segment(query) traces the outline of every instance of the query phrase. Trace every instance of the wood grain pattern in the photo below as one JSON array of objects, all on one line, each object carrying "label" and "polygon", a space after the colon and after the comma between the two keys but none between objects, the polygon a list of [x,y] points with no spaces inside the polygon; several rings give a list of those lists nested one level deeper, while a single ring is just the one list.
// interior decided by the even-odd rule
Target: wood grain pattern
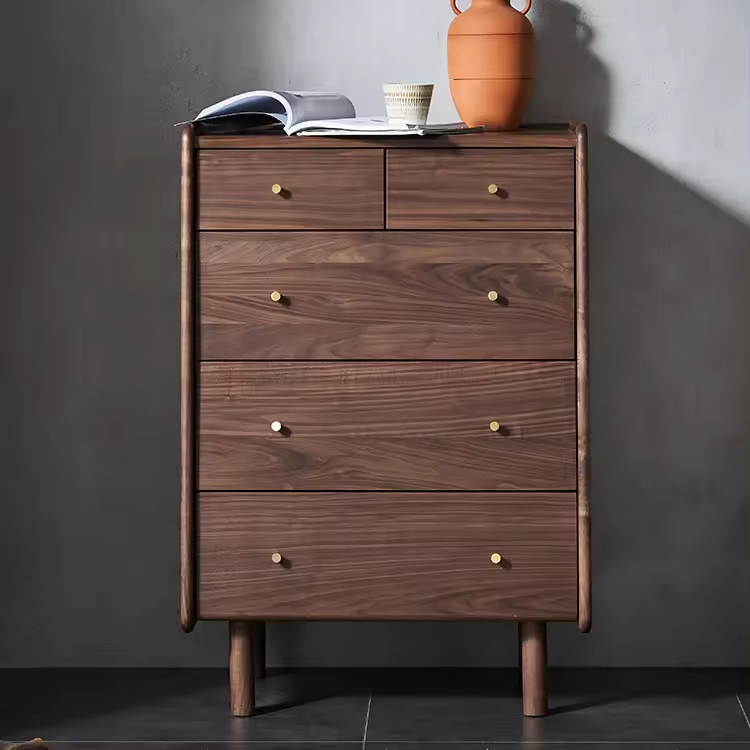
[{"label": "wood grain pattern", "polygon": [[200,149],[341,149],[356,149],[442,148],[574,148],[576,144],[575,133],[566,125],[543,125],[539,126],[528,126],[514,132],[480,132],[449,136],[414,138],[393,137],[389,138],[369,138],[345,137],[305,138],[289,137],[278,134],[268,135],[218,135],[206,134],[199,137],[198,142]]},{"label": "wood grain pattern", "polygon": [[[201,369],[200,482],[201,490],[464,490],[536,489],[566,490],[575,488],[575,366],[573,362],[463,363],[349,363],[204,364]],[[285,428],[281,434],[272,433],[270,424],[278,420]],[[494,419],[504,426],[498,435],[488,429]]]},{"label": "wood grain pattern", "polygon": [[546,680],[547,657],[546,652],[546,622],[519,622],[519,637],[521,645],[522,696],[523,714],[530,717],[538,717],[547,715],[548,707]]},{"label": "wood grain pattern", "polygon": [[[545,715],[546,620],[576,621],[582,632],[591,629],[591,566],[588,302],[588,230],[587,133],[584,125],[423,139],[289,138],[276,135],[219,135],[200,128],[183,131],[181,486],[181,622],[190,631],[197,618],[233,620],[230,661],[232,709],[238,716],[252,714],[266,619],[513,619],[520,622],[524,714]],[[271,303],[270,291],[281,290],[284,304]],[[494,418],[504,426],[498,435],[487,429]],[[490,288],[502,296],[495,306],[486,297]],[[488,560],[494,551],[505,557],[500,567]],[[269,429],[276,418],[285,426],[279,435]],[[270,192],[274,182],[286,188],[280,197]],[[269,559],[276,550],[284,555],[280,566]],[[491,182],[501,189],[495,197],[486,190]]]},{"label": "wood grain pattern", "polygon": [[558,265],[572,268],[574,260],[574,234],[570,232],[545,231],[541,232],[525,231],[514,232],[494,231],[343,231],[333,232],[319,231],[291,232],[256,231],[251,233],[237,232],[202,232],[200,236],[199,259],[203,268],[220,267],[248,268],[257,265],[270,266],[286,264],[329,264],[418,263],[428,258],[433,263],[481,263],[490,259],[497,264],[512,263],[530,265]]},{"label": "wood grain pattern", "polygon": [[[205,230],[315,229],[382,229],[384,224],[384,174],[382,153],[361,150],[301,151],[217,151],[200,151],[200,229]],[[279,184],[284,189],[280,196],[272,192],[273,184]]]},{"label": "wood grain pattern", "polygon": [[246,621],[231,621],[229,627],[230,638],[229,659],[230,694],[230,705],[232,715],[238,717],[248,717],[254,714],[255,708],[254,640],[254,624]]},{"label": "wood grain pattern", "polygon": [[[574,230],[575,205],[574,174],[574,151],[562,149],[467,150],[457,149],[452,151],[430,150],[394,150],[387,155],[388,229],[497,229],[524,230],[529,229]],[[494,196],[487,191],[490,184],[496,184],[500,191]]]},{"label": "wood grain pattern", "polygon": [[[480,619],[575,620],[577,609],[575,494],[430,493],[344,494],[253,493],[249,494],[204,494],[200,496],[200,612],[203,619],[261,618],[266,619]],[[489,558],[494,552],[503,555],[503,564],[494,566]],[[273,552],[282,554],[282,565],[271,562]]]},{"label": "wood grain pattern", "polygon": [[[572,359],[575,355],[572,233],[524,234],[470,232],[290,233],[283,235],[263,232],[248,234],[201,234],[201,355],[204,360],[335,359]],[[284,305],[270,300],[271,290],[283,292]],[[491,302],[486,295],[493,290],[501,294],[501,302]]]},{"label": "wood grain pattern", "polygon": [[585,125],[580,124],[575,129],[577,139],[576,162],[576,200],[577,212],[576,235],[576,321],[577,357],[578,488],[578,546],[579,602],[578,627],[583,632],[590,632],[592,620],[591,526],[590,499],[589,376],[588,319],[589,314],[588,287],[588,134]]},{"label": "wood grain pattern", "polygon": [[181,435],[181,452],[180,495],[181,499],[180,594],[180,618],[182,627],[187,633],[193,630],[196,620],[195,565],[195,468],[194,464],[195,438],[194,410],[196,357],[194,344],[195,332],[195,318],[193,309],[194,293],[194,262],[196,233],[195,210],[195,153],[194,132],[192,126],[184,126],[181,133],[181,242],[180,265],[181,313],[181,387],[180,391]]},{"label": "wood grain pattern", "polygon": [[201,486],[210,490],[262,489],[273,490],[380,490],[387,491],[410,490],[575,490],[575,437],[506,439],[495,435],[479,438],[357,438],[274,438],[207,433],[201,439]]}]

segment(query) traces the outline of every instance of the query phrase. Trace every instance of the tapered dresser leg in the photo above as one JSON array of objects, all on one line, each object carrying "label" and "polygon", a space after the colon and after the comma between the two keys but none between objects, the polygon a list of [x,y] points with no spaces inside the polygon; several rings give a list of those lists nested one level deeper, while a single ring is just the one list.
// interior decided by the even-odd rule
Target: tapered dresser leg
[{"label": "tapered dresser leg", "polygon": [[519,626],[519,638],[521,646],[521,659],[523,710],[524,716],[537,717],[546,715],[548,707],[546,685],[546,623],[538,622],[522,622]]},{"label": "tapered dresser leg", "polygon": [[252,715],[255,709],[254,636],[255,627],[253,623],[244,621],[230,621],[230,644],[229,667],[231,712],[235,717],[247,717]]},{"label": "tapered dresser leg", "polygon": [[255,658],[255,664],[254,666],[256,678],[260,679],[266,677],[266,622],[259,621],[255,623],[255,646],[254,650]]}]

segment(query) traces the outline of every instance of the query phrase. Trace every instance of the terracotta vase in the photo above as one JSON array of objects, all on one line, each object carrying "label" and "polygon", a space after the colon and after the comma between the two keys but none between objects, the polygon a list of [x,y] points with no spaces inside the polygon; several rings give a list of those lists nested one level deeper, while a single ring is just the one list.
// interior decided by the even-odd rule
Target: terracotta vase
[{"label": "terracotta vase", "polygon": [[482,125],[489,130],[514,130],[519,127],[532,92],[535,59],[533,26],[526,17],[533,0],[526,0],[526,7],[520,12],[512,7],[509,0],[473,0],[471,7],[465,12],[460,11],[455,0],[450,0],[457,17],[451,24],[448,37],[448,59],[451,94],[459,115],[466,124],[473,127]]}]

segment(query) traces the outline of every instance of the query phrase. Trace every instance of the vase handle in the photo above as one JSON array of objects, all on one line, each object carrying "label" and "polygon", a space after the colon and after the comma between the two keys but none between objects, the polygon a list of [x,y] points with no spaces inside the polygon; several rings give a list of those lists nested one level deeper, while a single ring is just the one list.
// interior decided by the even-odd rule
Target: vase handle
[{"label": "vase handle", "polygon": [[[457,5],[457,0],[451,0],[451,6],[453,10],[456,15],[460,15],[462,12]],[[519,11],[525,16],[530,11],[532,6],[533,0],[527,0],[526,5],[523,11]]]}]

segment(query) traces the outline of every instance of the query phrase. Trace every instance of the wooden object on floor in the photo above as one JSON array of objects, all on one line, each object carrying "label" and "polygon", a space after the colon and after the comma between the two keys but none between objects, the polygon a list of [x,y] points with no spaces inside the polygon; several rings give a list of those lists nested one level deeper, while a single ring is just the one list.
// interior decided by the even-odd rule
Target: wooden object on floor
[{"label": "wooden object on floor", "polygon": [[254,640],[255,624],[247,621],[233,620],[229,624],[230,645],[229,652],[229,670],[231,713],[238,717],[247,717],[253,715],[255,708],[255,651]]},{"label": "wooden object on floor", "polygon": [[182,626],[188,631],[200,618],[232,622],[231,682],[233,712],[250,714],[255,678],[263,674],[264,623],[269,620],[509,620],[520,622],[525,713],[544,714],[545,627],[548,621],[576,622],[583,632],[591,625],[590,497],[589,490],[587,137],[584,125],[568,125],[444,137],[357,139],[203,134],[188,126],[182,139]]},{"label": "wooden object on floor", "polygon": [[523,712],[525,716],[537,717],[546,715],[548,709],[546,685],[546,623],[536,621],[519,623],[519,637],[521,645],[521,661],[523,704]]}]

